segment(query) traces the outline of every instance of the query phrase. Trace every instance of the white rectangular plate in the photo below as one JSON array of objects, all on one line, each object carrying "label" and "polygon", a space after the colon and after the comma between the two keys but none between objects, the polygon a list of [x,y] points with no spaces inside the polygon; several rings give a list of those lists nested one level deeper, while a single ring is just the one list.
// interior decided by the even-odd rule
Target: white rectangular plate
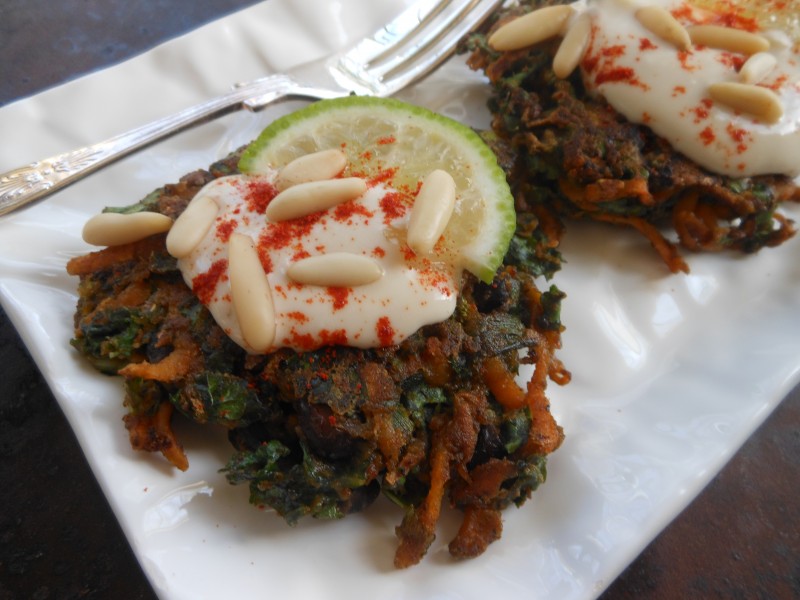
[{"label": "white rectangular plate", "polygon": [[[691,256],[691,275],[669,275],[645,240],[613,228],[571,224],[563,248],[567,263],[553,281],[568,294],[562,314],[567,328],[561,357],[575,377],[566,388],[550,387],[554,411],[568,438],[549,462],[549,480],[524,507],[506,511],[504,537],[476,560],[458,563],[450,560],[445,546],[458,525],[454,516],[444,518],[432,550],[419,566],[400,572],[391,567],[400,512],[386,501],[340,522],[307,521],[294,528],[248,505],[246,487],[230,487],[218,471],[231,452],[222,431],[185,425],[179,427],[191,464],[187,473],[174,472],[161,458],[131,451],[124,428],[121,381],[96,374],[69,346],[77,283],[63,271],[67,260],[90,249],[79,238],[83,222],[105,206],[131,204],[164,183],[211,162],[254,137],[270,120],[292,108],[286,105],[259,115],[237,114],[186,133],[132,157],[31,208],[0,219],[0,299],[55,394],[153,587],[164,600],[236,597],[524,598],[590,598],[598,595],[637,554],[688,503],[800,379],[800,239],[755,255]],[[380,26],[409,2],[401,0],[367,3],[357,1],[271,0],[221,20],[127,62],[0,109],[0,171],[99,140],[224,91],[234,81],[251,79],[332,52]],[[485,83],[458,58],[402,97],[477,126],[487,127]]]}]

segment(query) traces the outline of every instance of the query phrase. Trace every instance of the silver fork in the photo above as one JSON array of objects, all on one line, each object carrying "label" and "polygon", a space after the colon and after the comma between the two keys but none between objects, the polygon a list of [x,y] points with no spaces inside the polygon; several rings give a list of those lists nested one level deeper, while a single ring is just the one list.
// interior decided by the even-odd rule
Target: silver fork
[{"label": "silver fork", "polygon": [[235,86],[229,93],[96,144],[47,158],[0,175],[0,216],[47,196],[127,155],[188,128],[240,109],[256,111],[276,102],[288,99],[326,99],[351,94],[385,96],[391,95],[431,72],[451,55],[460,39],[483,21],[503,0],[420,0],[374,34],[364,39],[345,52],[295,68],[284,74],[273,75]]}]

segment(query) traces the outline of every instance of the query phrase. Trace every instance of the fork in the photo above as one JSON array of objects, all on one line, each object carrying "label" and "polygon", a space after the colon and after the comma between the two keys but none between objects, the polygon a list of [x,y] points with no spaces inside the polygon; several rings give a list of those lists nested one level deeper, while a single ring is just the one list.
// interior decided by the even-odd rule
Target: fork
[{"label": "fork", "polygon": [[240,109],[257,111],[282,100],[299,99],[319,100],[344,96],[353,93],[360,95],[389,96],[427,75],[448,58],[465,35],[480,25],[503,0],[419,0],[374,34],[362,40],[344,52],[293,68],[284,74],[271,75],[249,82],[235,85],[229,93],[98,143],[44,159],[0,175],[0,216],[52,194],[125,156],[186,129]]}]

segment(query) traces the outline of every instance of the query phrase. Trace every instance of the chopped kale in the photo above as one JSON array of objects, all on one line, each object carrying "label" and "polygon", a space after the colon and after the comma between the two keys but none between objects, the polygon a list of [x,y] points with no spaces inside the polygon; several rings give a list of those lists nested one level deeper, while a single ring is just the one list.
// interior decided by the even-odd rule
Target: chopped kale
[{"label": "chopped kale", "polygon": [[368,457],[354,457],[351,461],[338,464],[322,461],[301,445],[299,455],[277,441],[270,441],[249,452],[236,452],[223,470],[229,482],[234,484],[249,483],[251,504],[271,507],[292,526],[303,516],[326,519],[339,519],[352,511],[354,503],[363,501],[364,496],[373,500],[377,490],[367,484],[369,480],[367,473]]},{"label": "chopped kale", "polygon": [[79,325],[80,335],[73,340],[72,344],[87,357],[99,371],[113,375],[123,366],[143,353],[143,348],[152,342],[153,321],[158,318],[156,309],[144,310],[137,308],[116,307],[108,310],[95,312],[87,319],[82,320]]},{"label": "chopped kale", "polygon": [[140,201],[137,203],[121,207],[105,207],[104,212],[124,214],[131,214],[139,212],[158,212],[158,202],[163,192],[162,187],[151,192]]},{"label": "chopped kale", "polygon": [[511,455],[515,452],[527,441],[530,429],[530,412],[526,409],[520,409],[504,416],[501,425],[501,440],[507,454]]},{"label": "chopped kale", "polygon": [[172,403],[186,416],[199,423],[214,423],[229,427],[246,425],[261,416],[261,403],[255,391],[251,389],[246,380],[227,373],[205,371],[195,377],[193,381],[185,385],[175,394],[171,398]]}]

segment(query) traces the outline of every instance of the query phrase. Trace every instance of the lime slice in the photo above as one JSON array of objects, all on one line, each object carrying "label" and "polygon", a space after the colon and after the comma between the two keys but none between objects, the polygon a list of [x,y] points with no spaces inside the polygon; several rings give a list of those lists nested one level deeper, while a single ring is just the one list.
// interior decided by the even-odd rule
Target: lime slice
[{"label": "lime slice", "polygon": [[505,254],[515,229],[514,202],[504,174],[491,150],[473,130],[455,121],[428,110],[393,99],[350,96],[339,99],[319,101],[273,122],[244,152],[239,163],[241,172],[253,174],[279,169],[294,159],[310,153],[333,148],[341,148],[348,157],[348,166],[344,175],[353,174],[376,180],[383,174],[391,172],[391,185],[397,189],[416,190],[420,182],[435,169],[445,170],[454,178],[456,185],[456,208],[442,236],[446,255],[485,282],[491,281]]}]

